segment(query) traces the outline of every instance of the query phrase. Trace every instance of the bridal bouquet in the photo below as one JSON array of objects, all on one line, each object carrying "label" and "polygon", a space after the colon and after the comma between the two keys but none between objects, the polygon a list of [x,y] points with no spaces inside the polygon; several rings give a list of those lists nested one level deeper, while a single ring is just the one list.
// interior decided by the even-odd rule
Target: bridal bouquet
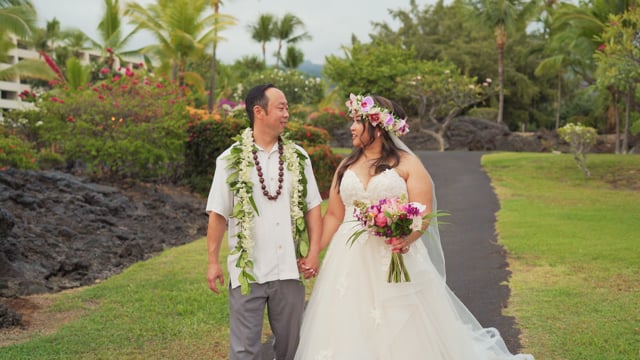
[{"label": "bridal bouquet", "polygon": [[[360,201],[354,201],[354,215],[357,221],[364,227],[354,232],[347,240],[351,245],[365,232],[380,237],[386,238],[385,243],[393,245],[400,241],[402,237],[409,235],[414,231],[423,231],[423,223],[442,214],[429,213],[425,214],[426,205],[415,202],[409,202],[404,194],[398,197],[384,198],[370,204]],[[387,281],[396,283],[405,281],[410,283],[411,279],[405,264],[402,253],[398,250],[394,250],[389,265]]]}]

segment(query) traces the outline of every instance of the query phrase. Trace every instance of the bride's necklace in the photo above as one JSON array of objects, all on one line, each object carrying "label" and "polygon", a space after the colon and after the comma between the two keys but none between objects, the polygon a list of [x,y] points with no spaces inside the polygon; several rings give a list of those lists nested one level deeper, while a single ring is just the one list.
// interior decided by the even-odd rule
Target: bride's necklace
[{"label": "bride's necklace", "polygon": [[262,168],[259,161],[256,148],[252,149],[253,158],[263,193],[264,196],[269,200],[276,200],[280,195],[282,191],[284,176],[283,146],[279,137],[278,142],[279,165],[278,170],[278,188],[276,191],[275,195],[271,195],[267,189],[263,175]]}]

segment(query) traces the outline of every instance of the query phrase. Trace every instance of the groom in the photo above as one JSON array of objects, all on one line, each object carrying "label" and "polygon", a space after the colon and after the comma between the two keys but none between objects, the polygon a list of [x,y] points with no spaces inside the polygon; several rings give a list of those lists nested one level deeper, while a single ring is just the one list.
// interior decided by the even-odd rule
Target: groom
[{"label": "groom", "polygon": [[[227,263],[230,278],[229,293],[230,315],[230,360],[260,359],[261,339],[265,306],[275,340],[274,349],[277,360],[293,359],[298,344],[306,291],[300,280],[297,258],[305,256],[310,243],[319,244],[321,232],[321,198],[307,153],[300,147],[281,137],[289,118],[288,103],[283,92],[271,84],[255,86],[249,92],[245,101],[251,127],[244,130],[235,143],[218,157],[206,208],[209,218],[207,234],[208,264],[207,280],[210,289],[217,294],[224,283],[223,269],[218,260],[222,239],[228,226],[228,241],[230,252]],[[317,270],[317,262],[304,269],[304,277],[313,276]]]}]

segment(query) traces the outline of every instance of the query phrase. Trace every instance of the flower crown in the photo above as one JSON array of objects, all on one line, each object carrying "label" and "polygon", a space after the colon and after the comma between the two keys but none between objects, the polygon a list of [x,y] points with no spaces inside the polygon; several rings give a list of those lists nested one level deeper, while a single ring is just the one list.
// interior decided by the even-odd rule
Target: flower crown
[{"label": "flower crown", "polygon": [[355,95],[351,92],[350,99],[344,104],[348,107],[350,116],[362,116],[362,120],[368,120],[372,126],[379,126],[391,133],[397,136],[402,136],[409,132],[409,127],[405,119],[401,119],[397,117],[388,109],[376,105],[372,97],[370,96]]}]

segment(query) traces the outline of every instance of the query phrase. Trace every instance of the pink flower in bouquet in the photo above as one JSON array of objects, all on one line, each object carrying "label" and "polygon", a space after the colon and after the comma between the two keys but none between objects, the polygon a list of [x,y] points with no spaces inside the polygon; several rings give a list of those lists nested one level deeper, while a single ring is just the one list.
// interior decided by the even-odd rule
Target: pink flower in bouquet
[{"label": "pink flower in bouquet", "polygon": [[376,226],[383,227],[387,225],[387,219],[384,213],[378,213],[375,217],[375,222]]}]

